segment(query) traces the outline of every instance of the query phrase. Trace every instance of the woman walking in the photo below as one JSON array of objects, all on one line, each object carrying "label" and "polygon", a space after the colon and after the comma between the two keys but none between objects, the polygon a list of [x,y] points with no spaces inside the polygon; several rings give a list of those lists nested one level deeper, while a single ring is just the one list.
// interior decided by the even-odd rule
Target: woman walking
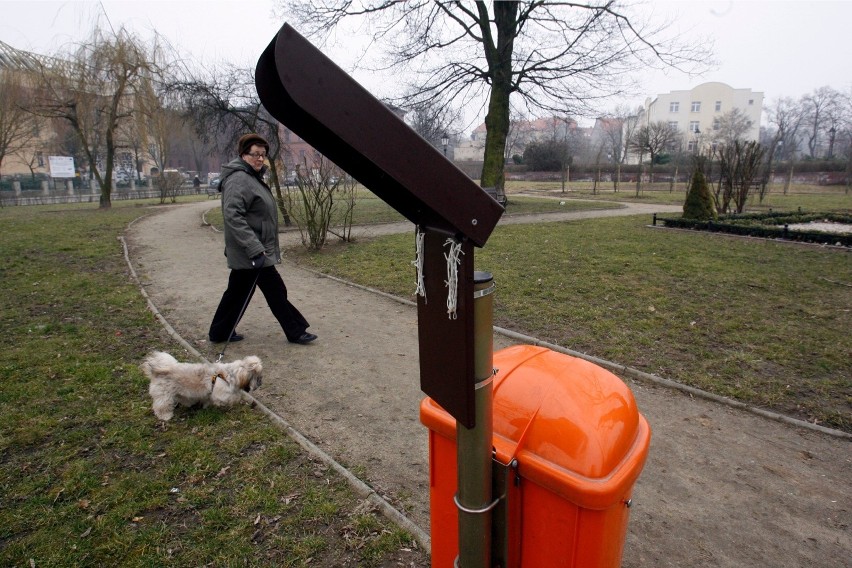
[{"label": "woman walking", "polygon": [[265,162],[269,149],[267,141],[257,134],[246,134],[239,139],[237,147],[239,157],[223,167],[220,177],[226,258],[230,273],[228,284],[210,325],[209,338],[211,342],[239,341],[245,338],[236,332],[236,328],[256,288],[260,288],[273,314],[281,326],[288,340],[293,343],[307,344],[318,338],[307,330],[309,324],[300,312],[289,302],[284,282],[274,265],[281,262],[278,228],[278,212],[274,197],[263,178],[267,170]]}]

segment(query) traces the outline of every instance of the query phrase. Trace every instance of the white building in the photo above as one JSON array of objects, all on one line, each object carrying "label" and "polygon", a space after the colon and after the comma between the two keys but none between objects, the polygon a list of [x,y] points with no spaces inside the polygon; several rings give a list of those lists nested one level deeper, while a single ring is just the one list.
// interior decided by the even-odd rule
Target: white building
[{"label": "white building", "polygon": [[682,133],[687,150],[692,151],[697,144],[702,146],[715,144],[714,134],[716,122],[722,115],[736,108],[741,110],[751,122],[751,128],[744,137],[747,140],[759,140],[760,124],[764,96],[762,92],[756,92],[749,89],[735,89],[724,83],[718,82],[706,82],[690,90],[680,90],[658,95],[655,99],[647,99],[639,115],[639,125],[643,126],[660,121],[666,122]]}]

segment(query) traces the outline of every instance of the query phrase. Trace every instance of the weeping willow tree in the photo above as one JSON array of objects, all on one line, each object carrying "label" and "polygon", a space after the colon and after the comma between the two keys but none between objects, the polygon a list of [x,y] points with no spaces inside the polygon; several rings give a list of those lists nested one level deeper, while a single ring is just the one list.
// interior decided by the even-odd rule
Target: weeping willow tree
[{"label": "weeping willow tree", "polygon": [[88,40],[79,44],[71,54],[42,61],[39,66],[39,84],[38,94],[28,107],[30,111],[43,117],[62,120],[69,125],[78,138],[90,177],[95,180],[100,188],[99,207],[111,208],[110,195],[112,191],[116,150],[122,145],[121,126],[132,119],[143,106],[140,100],[144,95],[143,83],[157,71],[148,46],[124,28],[108,32],[96,27]]}]

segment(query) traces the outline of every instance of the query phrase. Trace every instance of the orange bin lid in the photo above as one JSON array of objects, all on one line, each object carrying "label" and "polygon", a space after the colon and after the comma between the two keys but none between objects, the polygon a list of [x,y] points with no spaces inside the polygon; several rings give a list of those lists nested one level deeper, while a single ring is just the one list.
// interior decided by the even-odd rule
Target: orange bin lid
[{"label": "orange bin lid", "polygon": [[[583,507],[601,509],[620,501],[628,495],[644,464],[650,441],[650,427],[639,413],[632,393],[625,383],[608,371],[590,362],[541,347],[518,345],[494,353],[494,367],[499,371],[495,377],[493,403],[493,441],[497,459],[506,464],[517,458],[519,475],[544,487]],[[421,420],[427,427],[455,439],[455,421],[429,398],[421,403]]]}]

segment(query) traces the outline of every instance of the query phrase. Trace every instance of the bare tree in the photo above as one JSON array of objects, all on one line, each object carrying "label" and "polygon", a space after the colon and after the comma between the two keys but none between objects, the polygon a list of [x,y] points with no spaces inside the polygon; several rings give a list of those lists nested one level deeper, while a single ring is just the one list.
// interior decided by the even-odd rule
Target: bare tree
[{"label": "bare tree", "polygon": [[[768,122],[774,129],[766,147],[766,155],[764,171],[760,192],[760,201],[764,199],[768,186],[774,176],[776,160],[790,160],[790,170],[788,178],[792,176],[793,161],[797,148],[798,132],[803,122],[804,114],[801,103],[789,97],[782,97],[773,102],[767,109]],[[789,180],[784,187],[785,195],[789,186]]]},{"label": "bare tree", "polygon": [[828,147],[825,156],[829,160],[835,158],[835,145],[838,136],[847,125],[850,119],[849,115],[850,107],[849,95],[835,90],[835,96],[831,104],[826,106],[825,115],[825,133],[828,138]]},{"label": "bare tree", "polygon": [[331,231],[332,224],[337,216],[342,219],[342,232],[338,236],[343,240],[351,240],[351,228],[355,197],[355,182],[351,178],[340,176],[340,169],[322,155],[313,160],[304,159],[296,179],[298,191],[286,193],[288,209],[293,212],[293,217],[300,232],[302,245],[311,250],[320,250],[325,246],[329,233],[335,234]]},{"label": "bare tree", "polygon": [[603,117],[598,120],[601,130],[606,152],[611,163],[615,165],[615,174],[612,179],[614,192],[618,192],[621,179],[621,166],[626,158],[629,147],[629,141],[634,137],[637,126],[637,121],[631,118],[631,112],[626,106],[619,106],[607,116]]},{"label": "bare tree", "polygon": [[828,86],[817,88],[811,95],[804,96],[802,100],[809,127],[809,131],[807,135],[809,154],[811,158],[817,158],[816,153],[820,145],[820,136],[829,129],[830,117],[837,114],[838,108],[841,102],[839,92]]},{"label": "bare tree", "polygon": [[161,174],[167,167],[174,145],[182,130],[183,118],[175,96],[170,93],[157,93],[151,85],[145,91],[143,101],[144,112],[140,113],[137,127],[148,154]]},{"label": "bare tree", "polygon": [[532,131],[530,120],[524,113],[513,110],[506,139],[506,145],[504,159],[507,162],[515,156],[522,154],[525,147],[531,139]]},{"label": "bare tree", "polygon": [[224,145],[219,148],[229,149],[234,147],[239,137],[247,132],[255,132],[264,137],[270,144],[269,162],[270,180],[285,226],[291,226],[291,221],[285,197],[282,193],[280,182],[280,157],[284,146],[279,123],[262,105],[256,91],[253,70],[230,65],[225,65],[207,73],[207,79],[191,73],[186,77],[173,80],[168,86],[169,92],[178,93],[188,116],[194,124],[197,132],[204,142],[219,139]]},{"label": "bare tree", "polygon": [[35,138],[35,131],[38,125],[35,117],[25,110],[24,106],[31,95],[31,89],[28,89],[18,71],[10,68],[0,69],[0,168],[6,156],[18,153],[29,147]]},{"label": "bare tree", "polygon": [[561,192],[565,194],[570,178],[570,167],[573,161],[574,155],[580,145],[577,135],[577,122],[569,116],[564,115],[560,116],[550,117],[551,141],[557,144],[560,169]]},{"label": "bare tree", "polygon": [[184,182],[184,178],[179,172],[171,170],[161,171],[159,175],[156,179],[157,186],[159,193],[160,203],[164,204],[167,199],[172,203],[176,202],[177,195]]},{"label": "bare tree", "polygon": [[728,146],[723,146],[718,149],[718,155],[721,172],[721,181],[720,185],[721,193],[718,189],[715,196],[717,210],[723,213],[728,213],[732,202],[737,213],[743,212],[749,193],[758,175],[761,163],[763,159],[764,150],[757,141],[743,142],[738,140]]},{"label": "bare tree", "polygon": [[745,141],[745,135],[753,128],[753,122],[744,111],[739,108],[734,108],[729,111],[724,113],[714,120],[713,126],[714,134],[714,139],[718,142],[727,146],[731,145],[736,141]]},{"label": "bare tree", "polygon": [[502,197],[504,182],[504,161],[510,122],[511,97],[519,97],[521,103],[536,114],[572,114],[589,109],[602,98],[622,92],[637,68],[666,67],[699,72],[707,60],[707,42],[683,43],[679,37],[669,37],[667,23],[655,26],[641,20],[629,7],[615,1],[580,3],[556,2],[435,2],[371,0],[344,0],[317,2],[310,0],[281,0],[282,12],[294,18],[307,35],[324,40],[345,20],[362,17],[372,28],[373,43],[386,45],[391,69],[417,72],[416,87],[407,98],[466,102],[487,99],[486,136],[481,185],[496,188]]},{"label": "bare tree", "polygon": [[788,97],[782,97],[774,102],[768,109],[768,122],[775,127],[775,134],[767,151],[766,177],[771,178],[774,174],[774,159],[788,160],[789,171],[784,184],[783,194],[787,193],[793,175],[795,160],[798,149],[800,129],[805,122],[805,110],[802,102]]},{"label": "bare tree", "polygon": [[[650,161],[649,177],[650,183],[653,183],[653,168],[660,155],[670,150],[676,146],[680,140],[681,136],[676,127],[671,125],[665,121],[657,121],[645,126],[640,127],[636,132],[631,143],[633,150],[639,152],[641,162],[641,156],[649,155]],[[637,197],[639,194],[641,185],[637,182]]]},{"label": "bare tree", "polygon": [[852,86],[842,99],[842,104],[843,110],[837,135],[837,140],[840,146],[840,153],[846,161],[845,175],[846,193],[848,194],[852,188]]},{"label": "bare tree", "polygon": [[86,158],[90,175],[94,177],[101,189],[99,205],[102,209],[111,207],[110,195],[112,186],[115,152],[120,143],[117,137],[121,123],[131,118],[138,108],[136,99],[142,79],[153,71],[147,48],[134,36],[123,28],[108,33],[96,27],[88,41],[79,45],[72,57],[57,65],[41,65],[39,70],[41,86],[38,99],[32,102],[29,110],[43,117],[60,119],[69,123],[79,139],[81,148]]},{"label": "bare tree", "polygon": [[450,139],[456,137],[452,130],[451,125],[458,117],[458,112],[447,106],[440,105],[433,101],[419,101],[411,110],[411,126],[418,134],[435,147],[441,149],[441,142],[445,135]]}]

